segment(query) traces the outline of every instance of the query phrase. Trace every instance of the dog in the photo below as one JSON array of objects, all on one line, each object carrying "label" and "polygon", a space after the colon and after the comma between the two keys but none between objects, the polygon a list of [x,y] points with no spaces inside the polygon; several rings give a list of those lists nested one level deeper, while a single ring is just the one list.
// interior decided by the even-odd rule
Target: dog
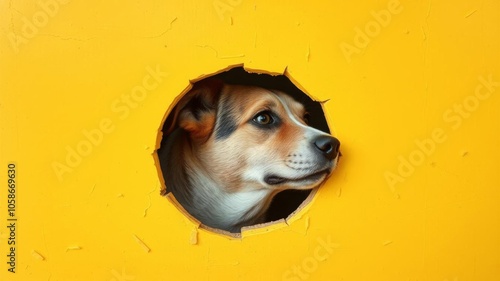
[{"label": "dog", "polygon": [[242,227],[265,222],[266,212],[273,198],[278,192],[289,189],[305,190],[315,188],[328,178],[338,164],[340,142],[333,136],[308,126],[308,115],[303,105],[283,92],[254,86],[232,85],[214,79],[196,83],[193,87],[176,105],[166,124],[166,141],[159,150],[158,155],[167,191],[171,192],[184,209],[204,225],[234,233],[239,233]]}]

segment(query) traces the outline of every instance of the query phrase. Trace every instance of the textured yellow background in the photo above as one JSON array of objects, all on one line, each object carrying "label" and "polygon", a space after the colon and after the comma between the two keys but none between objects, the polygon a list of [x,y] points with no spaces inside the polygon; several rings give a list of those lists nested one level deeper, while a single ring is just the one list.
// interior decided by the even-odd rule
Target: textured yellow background
[{"label": "textured yellow background", "polygon": [[[194,1],[11,1],[0,1],[0,241],[0,280],[415,280],[500,280],[500,3],[496,1],[326,1],[274,1],[240,0]],[[315,196],[314,201],[286,224],[243,233],[243,239],[230,239],[199,229],[165,198],[158,196],[161,184],[153,156],[162,119],[176,97],[188,86],[190,80],[240,63],[251,69],[275,73],[286,71],[312,98],[329,101],[324,106],[329,124],[342,142],[343,158],[337,171]],[[18,163],[16,273],[7,272],[7,162]]]}]

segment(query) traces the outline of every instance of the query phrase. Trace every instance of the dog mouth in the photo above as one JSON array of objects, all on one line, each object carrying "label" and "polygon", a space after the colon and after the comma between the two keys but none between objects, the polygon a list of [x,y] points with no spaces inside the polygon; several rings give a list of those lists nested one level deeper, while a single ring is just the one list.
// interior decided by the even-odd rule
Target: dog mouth
[{"label": "dog mouth", "polygon": [[287,178],[275,175],[269,175],[264,178],[264,182],[269,185],[278,185],[290,182],[315,182],[319,180],[330,173],[330,169],[325,169],[308,175],[303,177],[295,178]]}]

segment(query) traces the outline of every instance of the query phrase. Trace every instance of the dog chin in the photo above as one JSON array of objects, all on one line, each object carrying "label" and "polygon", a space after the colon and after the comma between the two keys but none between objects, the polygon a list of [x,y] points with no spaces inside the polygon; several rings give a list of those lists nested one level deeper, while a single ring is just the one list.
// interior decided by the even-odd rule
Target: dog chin
[{"label": "dog chin", "polygon": [[327,176],[331,173],[331,169],[325,169],[323,170],[299,177],[286,177],[275,174],[270,174],[264,177],[264,181],[267,185],[278,188],[306,189],[313,188],[326,179]]}]

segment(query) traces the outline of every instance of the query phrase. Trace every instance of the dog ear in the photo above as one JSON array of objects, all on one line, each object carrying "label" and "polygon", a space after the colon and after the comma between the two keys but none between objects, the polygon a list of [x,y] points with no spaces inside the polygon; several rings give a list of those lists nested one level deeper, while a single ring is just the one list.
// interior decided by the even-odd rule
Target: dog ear
[{"label": "dog ear", "polygon": [[202,141],[206,139],[213,130],[216,117],[217,104],[223,85],[222,81],[214,79],[207,79],[194,84],[192,89],[181,99],[174,110],[173,120],[170,120],[170,126],[167,132],[167,134],[171,133],[175,128],[179,127],[188,132],[191,138],[195,140]]}]

